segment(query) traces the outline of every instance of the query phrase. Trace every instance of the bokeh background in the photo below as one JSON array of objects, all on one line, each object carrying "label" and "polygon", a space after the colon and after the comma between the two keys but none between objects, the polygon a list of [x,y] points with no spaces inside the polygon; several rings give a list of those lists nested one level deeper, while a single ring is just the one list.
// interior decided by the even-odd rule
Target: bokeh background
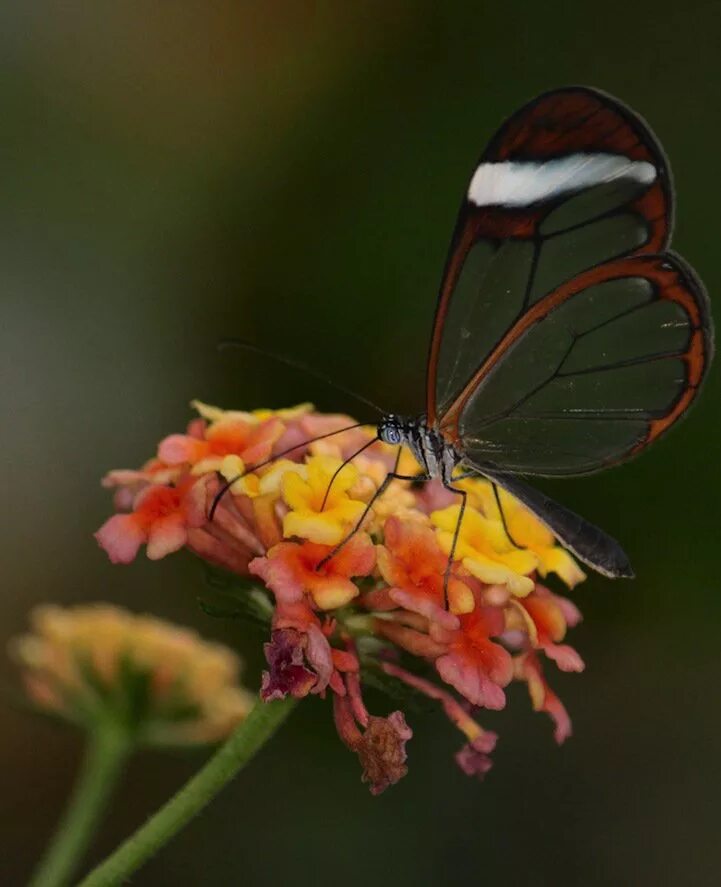
[{"label": "bokeh background", "polygon": [[[217,339],[236,334],[310,362],[396,410],[418,410],[435,291],[458,202],[477,154],[505,115],[541,90],[572,82],[593,84],[621,97],[650,121],[671,157],[678,193],[676,246],[697,268],[714,299],[721,290],[719,253],[721,17],[718,3],[575,3],[298,2],[4,3],[0,9],[0,158],[0,331],[3,511],[0,634],[7,639],[24,628],[28,607],[38,602],[108,600],[176,620],[240,647],[248,661],[248,682],[258,682],[261,639],[250,629],[207,618],[195,606],[201,577],[185,557],[112,568],[90,537],[111,508],[98,480],[107,468],[139,465],[162,435],[185,426],[191,397],[241,408],[314,399],[321,408],[355,410],[353,401],[260,358],[216,353]],[[604,475],[548,486],[556,496],[624,541],[639,577],[630,584],[592,578],[574,594],[587,619],[572,637],[589,665],[585,674],[554,679],[574,719],[575,737],[558,750],[545,717],[531,715],[523,688],[512,693],[508,711],[483,720],[502,733],[494,769],[483,786],[463,777],[451,759],[459,740],[440,715],[414,716],[409,777],[378,799],[360,785],[357,760],[337,741],[327,704],[309,700],[241,778],[133,880],[136,885],[422,885],[503,881],[514,885],[715,885],[721,882],[719,559],[719,373],[713,374],[691,420],[638,461]],[[3,662],[0,817],[3,824],[2,883],[23,884],[61,809],[80,756],[79,736],[24,714],[14,703],[15,673]],[[106,854],[193,772],[203,758],[146,754],[134,761],[93,851],[93,860]]]}]

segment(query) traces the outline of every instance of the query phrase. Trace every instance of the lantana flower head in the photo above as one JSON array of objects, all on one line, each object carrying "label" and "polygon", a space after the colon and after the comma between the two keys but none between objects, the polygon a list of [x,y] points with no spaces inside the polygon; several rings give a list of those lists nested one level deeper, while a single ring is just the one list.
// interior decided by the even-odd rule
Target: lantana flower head
[{"label": "lantana flower head", "polygon": [[[264,647],[268,667],[262,676],[261,698],[268,702],[282,697],[331,696],[334,719],[341,739],[358,757],[371,791],[378,794],[405,775],[412,728],[407,712],[397,709],[379,715],[368,712],[363,696],[366,683],[392,683],[394,694],[423,695],[437,702],[466,740],[455,759],[465,774],[483,777],[490,768],[497,735],[479,724],[479,714],[506,706],[506,688],[513,680],[527,684],[534,710],[545,711],[554,719],[556,741],[563,742],[571,732],[569,717],[545,676],[546,664],[574,673],[584,668],[579,654],[565,642],[566,632],[581,619],[576,606],[538,581],[540,575],[573,587],[584,575],[544,526],[518,502],[481,479],[458,480],[467,495],[467,508],[459,526],[460,502],[437,482],[392,481],[381,498],[373,498],[400,455],[397,449],[376,441],[375,431],[345,416],[318,414],[308,404],[286,410],[227,411],[195,401],[200,417],[192,420],[185,432],[164,438],[153,461],[137,471],[112,471],[104,481],[116,490],[115,504],[122,512],[108,520],[95,536],[114,562],[130,562],[144,541],[151,559],[184,547],[224,572],[227,583],[246,602],[262,599],[268,634]],[[400,453],[403,474],[413,478],[420,470],[411,453]],[[168,507],[150,509],[156,498]]]},{"label": "lantana flower head", "polygon": [[21,668],[26,692],[36,708],[89,728],[110,717],[141,743],[156,745],[184,745],[222,741],[246,716],[253,704],[253,696],[238,682],[240,663],[238,657],[223,645],[205,642],[194,632],[148,616],[140,616],[106,603],[72,607],[38,606],[31,614],[31,632],[14,640],[11,651]]}]

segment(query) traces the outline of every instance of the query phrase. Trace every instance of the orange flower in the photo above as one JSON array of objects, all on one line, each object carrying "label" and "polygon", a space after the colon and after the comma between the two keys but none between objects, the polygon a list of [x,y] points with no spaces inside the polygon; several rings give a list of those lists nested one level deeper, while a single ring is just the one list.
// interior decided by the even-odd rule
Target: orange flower
[{"label": "orange flower", "polygon": [[194,474],[201,474],[221,469],[224,457],[231,455],[239,457],[244,465],[262,462],[270,456],[274,444],[284,432],[283,423],[274,417],[260,423],[233,417],[224,417],[213,423],[205,432],[204,437],[200,438],[187,434],[176,434],[166,437],[158,446],[158,457],[169,465],[190,465]]},{"label": "orange flower", "polygon": [[583,660],[572,647],[560,643],[564,638],[569,624],[574,625],[580,620],[580,613],[571,602],[553,594],[543,586],[537,585],[533,593],[519,602],[519,606],[524,610],[531,622],[528,631],[529,638],[533,646],[542,649],[549,658],[553,660],[562,671],[581,672],[584,667]]},{"label": "orange flower", "polygon": [[389,585],[388,595],[397,605],[419,613],[449,628],[456,628],[458,623],[452,614],[469,613],[474,607],[473,595],[468,587],[454,576],[450,577],[448,585],[448,599],[450,612],[445,609],[444,592],[444,576],[448,560],[438,544],[434,532],[429,528],[417,523],[402,522],[398,517],[389,517],[384,526],[384,545],[377,547],[378,567],[381,575]]},{"label": "orange flower", "polygon": [[175,487],[156,485],[146,486],[135,498],[131,514],[118,514],[108,519],[94,535],[99,544],[106,552],[112,562],[126,564],[133,561],[141,544],[147,543],[147,557],[154,561],[182,548],[187,542],[189,529],[202,525],[205,521],[205,481],[187,478]]},{"label": "orange flower", "polygon": [[572,731],[571,721],[567,711],[557,695],[549,686],[545,679],[541,664],[536,653],[532,651],[515,658],[515,674],[518,679],[526,682],[534,711],[542,711],[547,713],[553,721],[555,726],[554,735],[556,742],[560,745],[571,735]]},{"label": "orange flower", "polygon": [[319,568],[319,563],[332,551],[331,547],[306,541],[302,543],[282,542],[272,548],[266,557],[253,560],[250,565],[250,571],[261,577],[277,597],[282,600],[294,600],[302,593],[308,593],[317,607],[328,610],[344,606],[359,594],[359,588],[350,578],[369,575],[375,564],[375,553],[373,544],[366,534],[356,533],[336,556]]}]

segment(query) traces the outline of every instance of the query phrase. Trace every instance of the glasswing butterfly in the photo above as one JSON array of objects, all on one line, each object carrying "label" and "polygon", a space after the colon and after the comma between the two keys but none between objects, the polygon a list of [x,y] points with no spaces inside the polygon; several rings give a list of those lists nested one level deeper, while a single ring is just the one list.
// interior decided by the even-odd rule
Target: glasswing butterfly
[{"label": "glasswing butterfly", "polygon": [[[646,123],[622,103],[594,88],[568,87],[541,94],[510,117],[497,132],[476,165],[460,209],[441,282],[427,365],[425,414],[412,420],[386,415],[378,425],[378,437],[387,443],[409,445],[425,472],[415,480],[436,477],[461,497],[460,524],[467,494],[453,485],[462,476],[482,476],[520,500],[583,562],[609,578],[634,575],[622,547],[607,534],[526,484],[518,475],[575,476],[599,471],[635,456],[683,416],[695,398],[713,355],[713,333],[707,294],[692,268],[669,249],[673,215],[673,187],[664,152]],[[395,471],[375,495],[381,495]]]},{"label": "glasswing butterfly", "polygon": [[[448,578],[467,495],[453,484],[463,477],[479,476],[491,481],[503,517],[497,485],[522,502],[584,563],[610,578],[634,575],[622,547],[603,531],[526,484],[520,476],[577,476],[602,470],[634,457],[684,415],[696,397],[713,355],[713,331],[707,295],[695,272],[669,246],[673,217],[673,191],[669,167],[660,144],[644,121],[619,101],[591,87],[567,87],[544,93],[520,109],[501,126],[479,160],[462,201],[441,282],[427,364],[425,414],[413,419],[386,414],[378,424],[377,439],[399,446],[395,468],[377,490],[352,532],[320,564],[330,560],[358,529],[372,506],[394,478],[413,482],[437,478],[462,501],[446,574]],[[397,474],[402,444],[411,449],[425,473],[413,477]]]}]

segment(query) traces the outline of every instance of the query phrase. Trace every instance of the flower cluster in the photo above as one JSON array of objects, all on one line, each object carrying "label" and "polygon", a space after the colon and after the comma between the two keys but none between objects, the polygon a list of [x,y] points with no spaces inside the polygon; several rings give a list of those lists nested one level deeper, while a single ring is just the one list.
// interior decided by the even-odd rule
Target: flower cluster
[{"label": "flower cluster", "polygon": [[[434,481],[423,484],[394,480],[369,509],[367,505],[396,462],[398,448],[374,441],[375,429],[358,426],[346,416],[318,414],[308,405],[281,411],[234,412],[194,403],[200,416],[182,433],[161,440],[156,456],[138,470],[110,471],[103,484],[115,489],[118,512],[95,535],[113,562],[129,563],[144,543],[148,557],[155,559],[184,547],[231,573],[259,578],[273,601],[261,695],[264,700],[312,694],[331,695],[338,735],[358,755],[372,792],[379,793],[405,775],[406,743],[412,733],[401,710],[384,717],[369,714],[362,697],[363,681],[376,678],[436,700],[467,740],[455,758],[466,774],[485,775],[497,737],[474,720],[477,709],[503,709],[510,681],[526,682],[534,709],[550,714],[559,744],[571,733],[569,715],[544,678],[543,661],[550,659],[562,671],[581,671],[584,664],[574,649],[563,643],[566,631],[581,619],[577,607],[542,583],[551,573],[571,588],[585,577],[571,557],[535,517],[502,490],[498,499],[487,481],[472,478],[458,481],[468,499],[449,573],[448,559],[459,518],[459,499]],[[410,476],[420,471],[410,452],[401,452],[401,472]]]},{"label": "flower cluster", "polygon": [[224,739],[252,708],[253,696],[238,684],[239,660],[232,651],[218,644],[204,642],[195,633],[151,617],[135,615],[114,606],[97,604],[63,608],[49,605],[37,607],[31,614],[32,632],[15,640],[11,649],[21,667],[27,694],[38,708],[91,729],[107,717],[123,725],[137,742],[155,745],[181,745],[216,742]]}]

